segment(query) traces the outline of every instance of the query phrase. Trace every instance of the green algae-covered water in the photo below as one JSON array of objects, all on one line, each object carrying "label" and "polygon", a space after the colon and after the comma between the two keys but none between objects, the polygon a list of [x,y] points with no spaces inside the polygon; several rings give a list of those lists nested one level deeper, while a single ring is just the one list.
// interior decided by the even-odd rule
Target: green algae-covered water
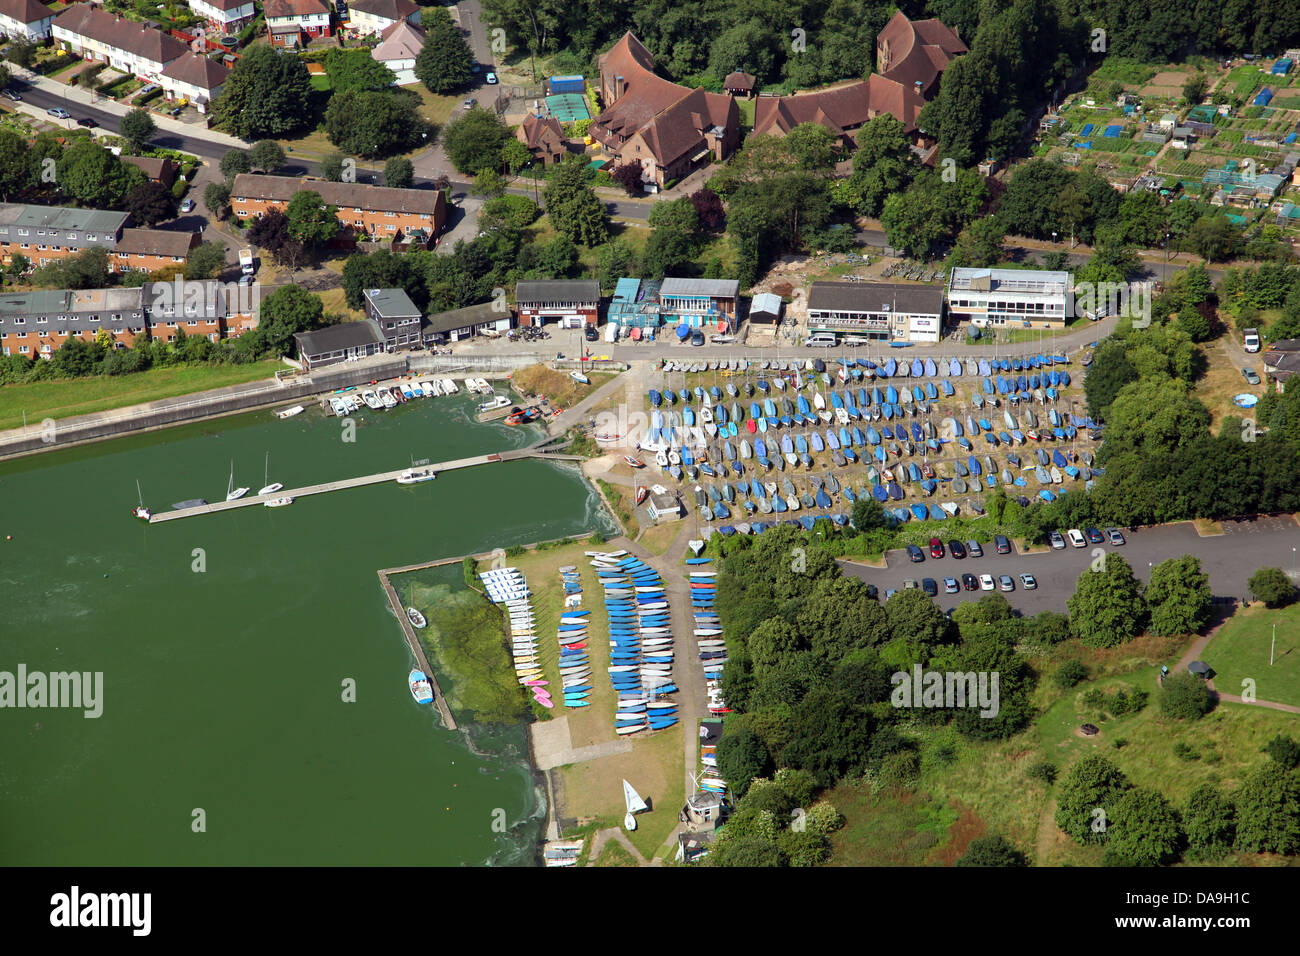
[{"label": "green algae-covered water", "polygon": [[302,498],[286,509],[253,507],[149,526],[130,516],[139,479],[145,502],[157,512],[187,498],[224,499],[233,458],[236,486],[262,487],[268,450],[270,479],[290,488],[408,466],[412,458],[442,461],[521,446],[537,433],[473,422],[470,396],[419,401],[389,412],[359,414],[353,442],[339,421],[314,409],[285,422],[260,412],[0,464],[0,672],[103,672],[102,717],[71,710],[0,708],[0,859],[9,864],[531,864],[545,812],[528,767],[524,727],[472,728],[473,742],[441,727],[433,709],[414,704],[405,683],[412,661],[379,584],[375,570],[608,527],[608,518],[576,470],[531,459],[444,473],[434,482],[405,487],[385,484]]}]

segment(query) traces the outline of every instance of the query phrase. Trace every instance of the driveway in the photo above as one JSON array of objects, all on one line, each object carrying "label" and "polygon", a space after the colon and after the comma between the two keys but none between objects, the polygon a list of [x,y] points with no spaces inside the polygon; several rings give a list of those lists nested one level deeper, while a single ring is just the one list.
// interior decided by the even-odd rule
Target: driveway
[{"label": "driveway", "polygon": [[[912,564],[903,548],[886,553],[887,569],[879,569],[848,561],[842,562],[843,571],[879,587],[882,598],[887,589],[902,589],[906,579],[934,578],[941,588],[935,602],[945,611],[989,592],[942,593],[943,577],[960,578],[962,573],[1009,575],[1015,580],[1016,590],[1003,595],[1027,617],[1045,610],[1064,612],[1078,580],[1094,558],[1094,549],[1117,554],[1128,562],[1139,579],[1146,581],[1151,567],[1169,558],[1190,554],[1199,558],[1216,597],[1248,600],[1247,580],[1259,567],[1276,566],[1290,573],[1295,569],[1300,539],[1300,528],[1291,516],[1262,516],[1252,519],[1223,522],[1224,535],[1202,538],[1190,522],[1141,529],[1133,533],[1121,528],[1126,540],[1125,546],[1095,545],[1041,553],[998,555],[991,543],[983,545],[983,557],[957,560],[948,555],[941,559],[926,558],[922,563]],[[1023,571],[1035,576],[1039,589],[1023,591],[1018,577]]]}]

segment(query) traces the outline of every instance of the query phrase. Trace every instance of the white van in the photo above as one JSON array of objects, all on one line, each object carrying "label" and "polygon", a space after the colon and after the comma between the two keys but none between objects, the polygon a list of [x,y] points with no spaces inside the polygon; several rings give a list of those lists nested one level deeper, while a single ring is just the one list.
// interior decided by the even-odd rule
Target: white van
[{"label": "white van", "polygon": [[804,340],[804,347],[833,347],[837,344],[835,334],[827,332],[819,332],[811,335]]},{"label": "white van", "polygon": [[1253,328],[1248,328],[1243,331],[1243,347],[1246,352],[1251,353],[1255,353],[1259,351],[1261,346],[1258,330]]}]

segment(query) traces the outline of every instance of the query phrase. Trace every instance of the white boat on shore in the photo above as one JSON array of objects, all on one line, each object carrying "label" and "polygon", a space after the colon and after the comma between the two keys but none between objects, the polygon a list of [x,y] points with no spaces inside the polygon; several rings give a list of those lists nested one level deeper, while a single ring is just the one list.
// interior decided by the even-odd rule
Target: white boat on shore
[{"label": "white boat on shore", "polygon": [[381,410],[384,406],[381,400],[375,392],[367,389],[362,395],[362,399],[367,407],[373,410]]},{"label": "white boat on shore", "polygon": [[379,398],[384,408],[391,409],[395,407],[398,403],[397,399],[393,397],[390,390],[384,389],[379,392]]},{"label": "white boat on shore", "polygon": [[293,417],[301,413],[306,409],[301,405],[296,405],[275,412],[278,419],[285,419]]}]

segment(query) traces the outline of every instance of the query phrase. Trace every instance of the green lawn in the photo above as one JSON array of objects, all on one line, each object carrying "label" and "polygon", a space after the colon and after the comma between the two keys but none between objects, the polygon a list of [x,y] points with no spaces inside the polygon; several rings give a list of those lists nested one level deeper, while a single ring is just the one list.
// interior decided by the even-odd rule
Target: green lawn
[{"label": "green lawn", "polygon": [[23,426],[25,412],[27,425],[36,424],[47,418],[59,419],[103,411],[271,377],[282,364],[277,361],[269,360],[245,365],[217,366],[186,366],[155,369],[122,376],[103,376],[0,386],[0,430]]},{"label": "green lawn", "polygon": [[[1271,610],[1257,604],[1239,611],[1214,638],[1203,653],[1204,660],[1213,667],[1215,687],[1223,693],[1241,695],[1245,679],[1254,679],[1256,699],[1300,706],[1300,603],[1283,609]],[[1273,666],[1269,665],[1270,647],[1276,623],[1276,646]]]}]

